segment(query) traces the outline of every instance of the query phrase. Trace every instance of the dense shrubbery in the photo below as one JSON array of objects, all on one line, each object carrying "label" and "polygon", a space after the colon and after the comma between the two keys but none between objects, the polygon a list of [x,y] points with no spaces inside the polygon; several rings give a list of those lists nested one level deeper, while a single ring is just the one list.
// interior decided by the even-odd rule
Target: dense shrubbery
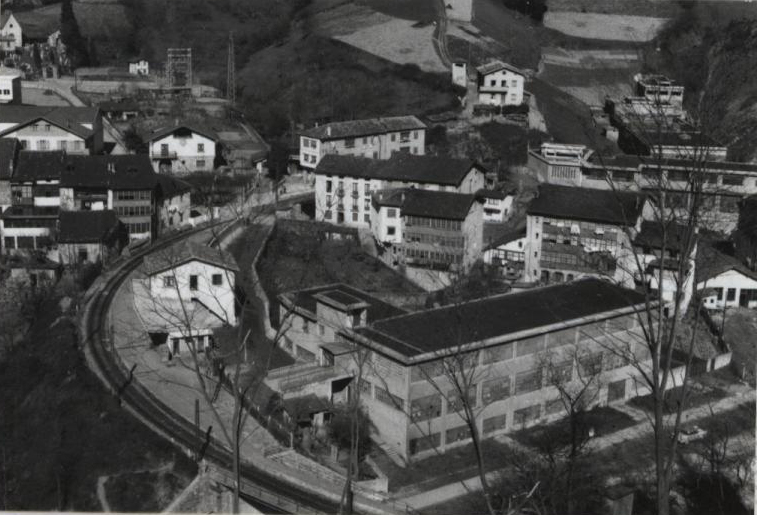
[{"label": "dense shrubbery", "polygon": [[508,8],[526,15],[538,22],[542,22],[544,15],[548,9],[546,0],[502,0],[504,5]]}]

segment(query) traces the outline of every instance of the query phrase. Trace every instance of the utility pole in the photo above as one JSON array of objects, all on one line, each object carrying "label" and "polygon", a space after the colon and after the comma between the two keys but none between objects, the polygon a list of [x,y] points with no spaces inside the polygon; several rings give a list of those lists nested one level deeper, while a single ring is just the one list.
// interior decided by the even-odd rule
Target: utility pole
[{"label": "utility pole", "polygon": [[227,81],[226,88],[227,86],[226,96],[232,108],[235,104],[236,98],[235,92],[236,88],[235,69],[235,56],[233,36],[233,32],[231,30],[229,33],[227,60]]}]

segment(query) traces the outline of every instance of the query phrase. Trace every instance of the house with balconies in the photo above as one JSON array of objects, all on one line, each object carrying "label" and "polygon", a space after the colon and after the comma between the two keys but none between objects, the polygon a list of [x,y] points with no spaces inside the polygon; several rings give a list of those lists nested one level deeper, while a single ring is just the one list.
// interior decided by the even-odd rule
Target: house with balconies
[{"label": "house with balconies", "polygon": [[610,278],[623,285],[630,287],[634,285],[631,244],[632,238],[641,228],[644,212],[650,210],[649,205],[643,195],[632,192],[621,192],[542,184],[527,209],[527,242],[525,256],[525,281],[546,283],[570,281],[585,276],[596,276]]},{"label": "house with balconies", "polygon": [[418,156],[400,153],[385,160],[376,160],[352,156],[328,155],[323,158],[315,171],[315,220],[353,227],[369,229],[371,225],[371,201],[373,192],[384,189],[413,188],[426,190],[473,194],[484,187],[486,169],[474,161],[437,156]]},{"label": "house with balconies", "polygon": [[186,124],[177,120],[175,124],[144,132],[142,138],[148,146],[148,153],[153,165],[155,172],[170,174],[187,174],[195,172],[210,171],[214,170],[219,138],[214,130],[202,126],[194,122]]},{"label": "house with balconies", "polygon": [[4,254],[23,254],[38,253],[47,254],[53,250],[60,203],[60,178],[65,167],[66,157],[63,151],[40,152],[20,151],[14,172],[10,179],[11,206],[2,213],[0,228],[2,236],[2,249]]},{"label": "house with balconies", "polygon": [[427,126],[415,116],[399,116],[328,123],[303,131],[300,135],[299,157],[300,167],[309,170],[315,169],[326,154],[348,155],[383,160],[388,159],[396,153],[405,153],[415,155],[425,155],[425,139]]},{"label": "house with balconies", "polygon": [[525,74],[522,70],[501,61],[495,60],[477,68],[478,103],[499,106],[514,106],[523,104],[524,95]]},{"label": "house with balconies", "polygon": [[313,394],[331,400],[359,397],[375,428],[371,438],[409,462],[465,445],[472,438],[460,413],[463,401],[445,375],[445,362],[464,363],[465,373],[474,378],[464,400],[472,409],[480,438],[488,438],[566,416],[558,389],[548,380],[544,357],[547,353],[558,363],[565,385],[588,373],[601,375],[592,404],[605,405],[647,393],[633,363],[650,364],[642,330],[644,295],[595,278],[586,279],[517,293],[493,296],[444,307],[408,313],[357,289],[338,283],[279,295],[281,315],[288,328],[279,345],[299,362],[275,380],[283,397]]}]

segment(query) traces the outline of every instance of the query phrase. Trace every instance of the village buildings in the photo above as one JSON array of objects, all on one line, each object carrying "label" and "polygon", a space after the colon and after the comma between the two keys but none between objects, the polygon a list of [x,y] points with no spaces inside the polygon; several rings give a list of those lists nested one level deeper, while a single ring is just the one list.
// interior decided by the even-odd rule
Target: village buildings
[{"label": "village buildings", "polygon": [[371,230],[374,238],[381,246],[382,252],[380,256],[392,266],[402,265],[440,270],[467,271],[481,257],[483,238],[483,198],[476,195],[409,188],[390,190],[378,190],[372,195]]},{"label": "village buildings", "polygon": [[425,155],[426,125],[415,116],[400,116],[361,120],[328,123],[306,130],[300,134],[299,155],[300,166],[305,169],[312,170],[316,168],[324,156],[330,154],[346,155],[383,160],[388,159],[396,153],[406,153],[414,155]]},{"label": "village buildings", "polygon": [[483,104],[501,106],[517,106],[522,104],[524,100],[524,92],[525,76],[524,72],[513,66],[497,60],[477,67],[478,103]]},{"label": "village buildings", "polygon": [[213,329],[238,325],[239,305],[236,296],[236,279],[239,269],[233,257],[225,251],[187,240],[183,241],[160,252],[146,256],[143,267],[146,278],[133,280],[135,304],[139,315],[147,331],[164,342],[169,356],[181,355],[190,351],[189,345],[196,345],[197,353],[214,346]]},{"label": "village buildings", "polygon": [[[305,380],[292,382],[286,395],[292,396],[317,391],[328,398],[346,388],[360,388],[361,399],[376,429],[374,438],[406,460],[414,460],[466,444],[470,436],[458,411],[463,405],[443,371],[443,360],[464,354],[457,362],[467,363],[467,373],[472,378],[468,401],[476,414],[476,425],[484,438],[565,416],[557,389],[546,378],[544,355],[558,361],[566,383],[577,377],[576,367],[582,367],[582,373],[602,373],[602,386],[595,399],[596,405],[625,400],[642,392],[634,377],[639,374],[627,359],[633,356],[645,362],[645,350],[637,315],[644,307],[644,296],[600,279],[590,278],[518,293],[494,296],[445,307],[407,313],[346,285],[329,285],[280,295],[281,309],[291,327],[284,336],[281,347],[301,360]],[[364,362],[361,385],[353,384],[359,362]],[[617,344],[618,355],[606,349]]]},{"label": "village buildings", "polygon": [[21,101],[21,74],[16,70],[3,68],[1,63],[0,65],[0,104],[19,104]]},{"label": "village buildings", "polygon": [[142,137],[148,147],[148,153],[156,173],[185,174],[202,171],[213,171],[215,164],[218,137],[214,130],[200,126],[196,123],[188,124],[177,122],[176,124],[155,129],[144,133]]},{"label": "village buildings", "polygon": [[326,155],[315,170],[315,220],[368,229],[371,222],[371,200],[374,192],[383,189],[412,188],[470,194],[476,193],[485,186],[485,169],[474,161],[433,156],[417,156],[399,153],[386,160],[377,160],[352,156]]},{"label": "village buildings", "polygon": [[103,149],[103,127],[102,114],[98,108],[82,107],[48,107],[21,105],[7,105],[0,110],[0,138],[18,138],[23,149],[40,151],[59,150],[72,154],[100,154]]}]

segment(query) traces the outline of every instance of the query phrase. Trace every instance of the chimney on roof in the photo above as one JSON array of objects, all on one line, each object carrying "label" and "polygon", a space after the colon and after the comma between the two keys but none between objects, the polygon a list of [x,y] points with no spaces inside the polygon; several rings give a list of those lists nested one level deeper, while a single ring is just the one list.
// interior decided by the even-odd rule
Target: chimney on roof
[{"label": "chimney on roof", "polygon": [[179,125],[179,119],[177,118],[175,118],[174,123],[175,121],[175,126],[178,127]]},{"label": "chimney on roof", "polygon": [[327,136],[331,136],[331,126],[329,126],[331,125],[327,126]]},{"label": "chimney on roof", "polygon": [[107,171],[111,173],[115,173],[115,167],[113,162],[108,162],[107,165]]}]

